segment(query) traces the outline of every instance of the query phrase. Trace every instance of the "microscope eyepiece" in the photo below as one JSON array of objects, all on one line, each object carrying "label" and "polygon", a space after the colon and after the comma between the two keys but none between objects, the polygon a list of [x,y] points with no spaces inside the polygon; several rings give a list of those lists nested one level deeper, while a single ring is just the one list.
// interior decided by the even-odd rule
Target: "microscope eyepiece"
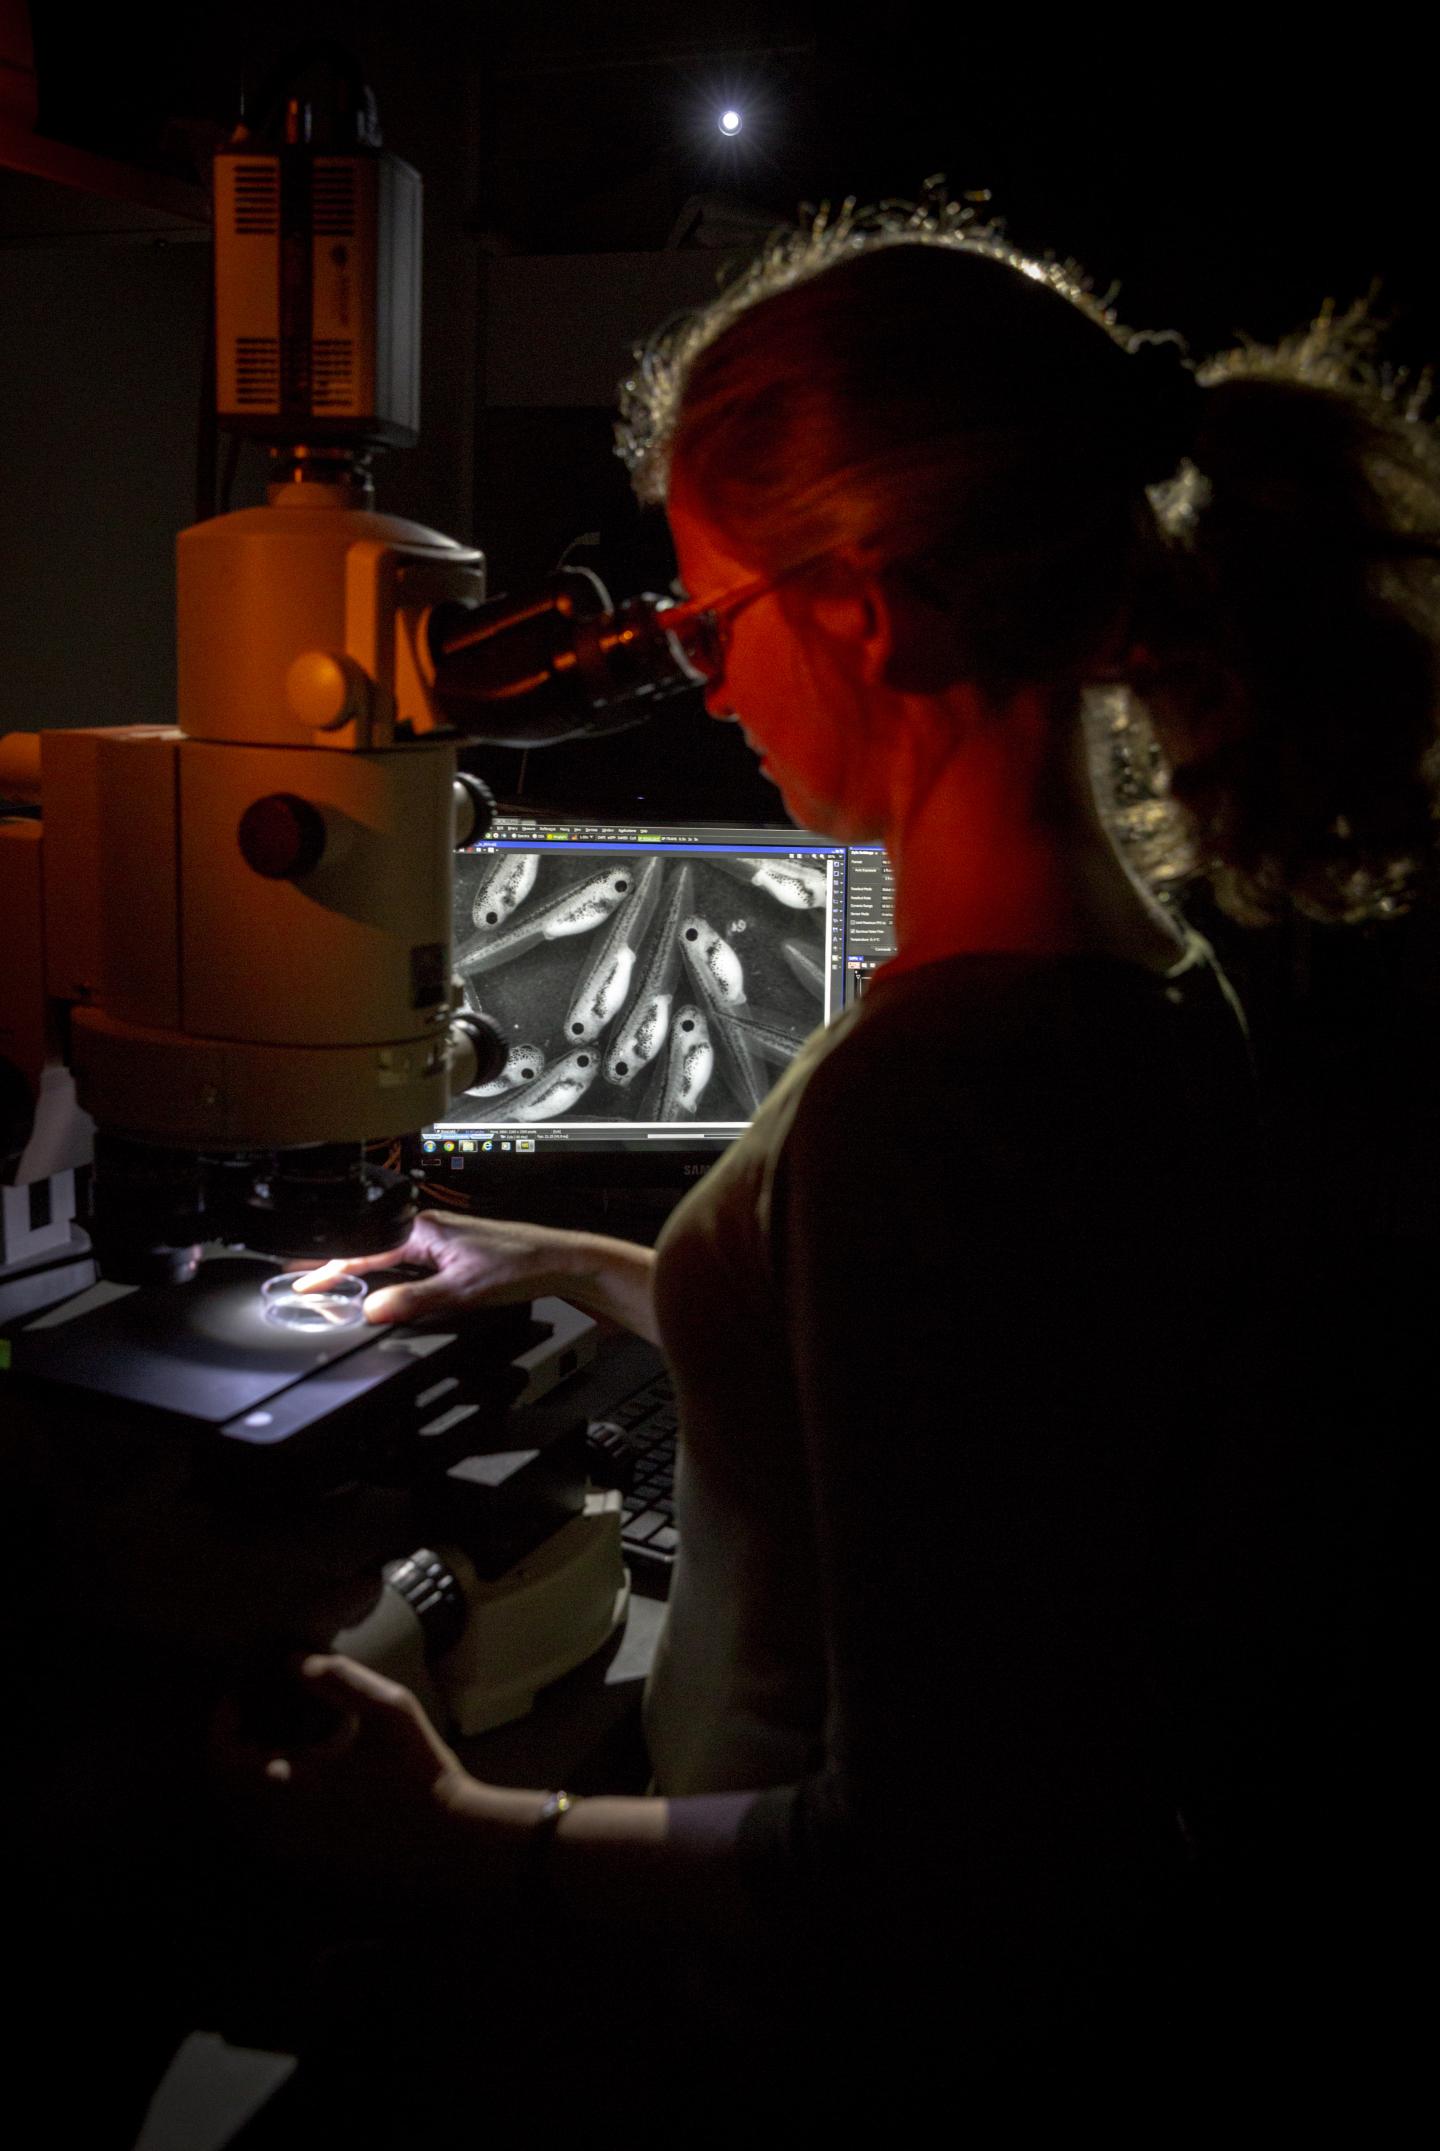
[{"label": "microscope eyepiece", "polygon": [[437,708],[450,724],[474,740],[513,746],[535,746],[619,730],[645,721],[658,701],[693,689],[701,679],[664,623],[669,601],[644,594],[615,607],[600,580],[590,570],[567,566],[534,591],[473,605],[455,602],[435,606],[426,622]]}]

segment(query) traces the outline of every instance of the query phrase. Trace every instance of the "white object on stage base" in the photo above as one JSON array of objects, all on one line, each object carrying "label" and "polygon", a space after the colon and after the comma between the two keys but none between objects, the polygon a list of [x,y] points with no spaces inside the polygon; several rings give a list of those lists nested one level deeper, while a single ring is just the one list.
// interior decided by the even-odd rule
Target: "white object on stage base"
[{"label": "white object on stage base", "polygon": [[621,1493],[607,1489],[590,1491],[583,1510],[505,1575],[490,1581],[479,1578],[464,1554],[452,1547],[438,1549],[460,1583],[467,1609],[467,1624],[458,1642],[432,1670],[433,1679],[446,1704],[454,1731],[461,1737],[472,1737],[529,1714],[538,1693],[598,1651],[625,1621],[631,1584],[621,1554]]}]

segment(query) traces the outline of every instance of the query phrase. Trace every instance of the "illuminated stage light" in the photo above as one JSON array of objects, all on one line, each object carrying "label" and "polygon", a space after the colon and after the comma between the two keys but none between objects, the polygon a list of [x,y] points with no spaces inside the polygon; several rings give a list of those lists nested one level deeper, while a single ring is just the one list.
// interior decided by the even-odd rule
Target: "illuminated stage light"
[{"label": "illuminated stage light", "polygon": [[734,108],[728,108],[720,114],[717,124],[722,135],[732,138],[740,133],[743,123],[742,114]]}]

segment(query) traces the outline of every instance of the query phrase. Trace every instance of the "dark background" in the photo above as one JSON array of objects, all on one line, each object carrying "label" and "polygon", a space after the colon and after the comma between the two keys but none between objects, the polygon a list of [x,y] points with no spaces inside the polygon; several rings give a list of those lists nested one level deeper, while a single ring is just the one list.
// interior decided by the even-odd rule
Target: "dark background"
[{"label": "dark background", "polygon": [[[805,200],[907,196],[942,171],[954,193],[983,191],[1019,246],[1075,259],[1130,326],[1179,328],[1198,356],[1247,336],[1264,342],[1374,290],[1395,364],[1418,370],[1440,352],[1440,287],[1434,270],[1432,81],[1392,37],[1297,35],[1293,19],[1118,18],[1065,30],[1016,12],[1001,23],[902,5],[867,12],[777,4],[494,7],[443,0],[89,13],[34,0],[39,132],[195,187],[247,94],[299,39],[338,35],[360,55],[375,88],[388,141],[425,179],[423,438],[419,448],[381,460],[378,504],[485,548],[497,591],[546,573],[569,546],[619,593],[663,587],[673,570],[662,517],[637,509],[611,444],[614,387],[634,341],[711,289],[724,266]],[[208,257],[203,226],[120,218],[0,171],[0,452],[7,478],[0,640],[5,652],[0,727],[172,720],[174,534],[193,518]],[[1440,1169],[1431,1049],[1437,964],[1432,910],[1395,929],[1232,934],[1197,895],[1194,908],[1249,996],[1284,1116],[1307,1131],[1297,1146],[1319,1243],[1343,1248],[1375,1222],[1434,1246]],[[655,726],[527,758],[523,800],[541,809],[781,819],[736,732],[679,703]],[[519,756],[493,754],[487,773],[511,797],[523,780]],[[260,460],[245,451],[233,502],[259,498]],[[747,115],[739,141],[723,141],[714,118],[727,100]],[[1366,1219],[1348,1216],[1344,1191],[1364,1184]]]},{"label": "dark background", "polygon": [[[424,433],[420,448],[381,463],[379,504],[485,547],[496,590],[547,572],[568,545],[620,592],[664,585],[672,571],[662,518],[637,510],[611,445],[612,394],[631,342],[711,289],[722,266],[804,201],[912,195],[936,172],[957,192],[985,190],[1020,246],[1075,258],[1131,325],[1180,327],[1198,353],[1247,334],[1266,340],[1379,282],[1398,360],[1420,364],[1440,343],[1428,224],[1427,85],[1391,51],[1316,41],[1269,50],[1252,29],[1095,26],[1061,35],[1021,18],[1003,29],[908,6],[867,13],[778,4],[497,7],[436,1],[93,13],[42,0],[32,6],[41,133],[180,179],[207,181],[209,155],[278,57],[306,38],[339,36],[368,67],[389,146],[418,166],[426,186]],[[8,230],[0,172],[0,436],[27,517],[8,519],[4,633],[11,698],[0,725],[170,719],[173,703],[173,534],[194,515],[193,465],[207,273],[204,244],[142,234],[128,242]],[[657,728],[529,760],[524,792],[537,805],[781,816],[737,738],[688,711]],[[233,502],[257,499],[261,468],[246,450]],[[721,138],[714,116],[730,100],[747,118],[738,142]],[[493,775],[513,791],[519,758],[497,756]]]},{"label": "dark background", "polygon": [[[239,9],[76,8],[75,0],[34,0],[39,133],[180,184],[202,182],[248,88],[301,37],[341,36],[368,67],[390,147],[418,167],[426,188],[423,441],[380,467],[379,505],[486,548],[497,591],[545,573],[573,542],[619,593],[663,586],[672,571],[662,519],[636,509],[610,443],[611,397],[629,344],[712,287],[721,267],[804,200],[911,196],[937,172],[958,192],[985,190],[1019,246],[1075,258],[1130,326],[1180,329],[1197,357],[1247,335],[1264,342],[1373,290],[1394,321],[1390,357],[1413,369],[1440,355],[1440,290],[1434,264],[1434,77],[1397,28],[1252,10],[1088,17],[1063,35],[1038,11],[982,21],[966,9],[654,4],[268,4]],[[175,534],[194,517],[208,264],[203,222],[134,214],[0,170],[0,462],[7,483],[0,579],[0,728],[172,721]],[[1388,1592],[1368,1616],[1394,1675],[1375,1695],[1374,1780],[1387,1807],[1379,1897],[1408,1903],[1421,1771],[1393,1729],[1421,1721],[1419,1577],[1429,1564],[1429,1439],[1440,1228],[1435,910],[1383,930],[1231,933],[1197,895],[1193,911],[1215,935],[1251,1009],[1282,1172],[1309,1231],[1307,1334],[1332,1337],[1335,1421],[1355,1429],[1357,1537],[1381,1546]],[[527,760],[524,800],[554,810],[779,818],[733,729],[675,706],[659,725]],[[262,471],[249,453],[240,462],[233,504],[256,500]],[[748,116],[738,143],[721,140],[713,116],[729,100]],[[1330,1843],[1313,1867],[1322,1912],[1335,1885]],[[495,756],[494,777],[513,793],[519,758]],[[1116,1307],[1117,1371],[1127,1311]]]}]

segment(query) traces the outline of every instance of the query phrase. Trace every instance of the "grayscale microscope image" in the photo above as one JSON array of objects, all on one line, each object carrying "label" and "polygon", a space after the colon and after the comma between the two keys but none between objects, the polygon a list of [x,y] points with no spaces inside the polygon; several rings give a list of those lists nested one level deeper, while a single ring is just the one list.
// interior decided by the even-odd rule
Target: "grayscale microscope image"
[{"label": "grayscale microscope image", "polygon": [[644,853],[550,854],[507,850],[464,854],[455,861],[455,963],[471,1012],[487,1016],[511,1048],[502,1073],[457,1102],[476,1124],[746,1121],[825,1015],[826,881],[823,869],[769,855],[699,853],[683,861]]}]

